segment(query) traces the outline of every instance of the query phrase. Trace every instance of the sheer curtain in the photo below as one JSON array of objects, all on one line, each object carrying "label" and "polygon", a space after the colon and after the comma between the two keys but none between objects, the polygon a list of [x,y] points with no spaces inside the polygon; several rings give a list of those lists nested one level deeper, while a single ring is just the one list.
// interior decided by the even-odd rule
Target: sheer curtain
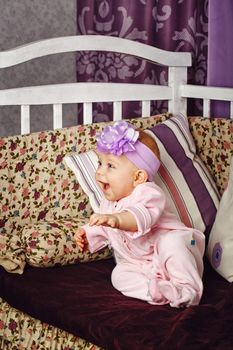
[{"label": "sheer curtain", "polygon": [[[188,51],[192,53],[193,66],[189,71],[189,83],[206,84],[207,76],[207,62],[208,0],[180,0],[176,1],[168,0],[77,0],[77,22],[79,35],[90,34],[112,35],[138,41],[163,49],[174,51]],[[149,82],[153,84],[167,84],[167,73],[166,69],[148,64],[141,60],[124,55],[108,53],[80,52],[77,58],[77,81],[92,81],[133,82],[140,83]],[[111,118],[111,104],[95,104],[94,109],[94,121],[108,120]],[[123,117],[130,117],[139,116],[141,112],[141,107],[139,103],[125,103],[123,107]],[[151,114],[163,112],[166,108],[166,102],[152,103]],[[196,105],[189,105],[189,114],[197,114],[202,107],[197,101]]]}]

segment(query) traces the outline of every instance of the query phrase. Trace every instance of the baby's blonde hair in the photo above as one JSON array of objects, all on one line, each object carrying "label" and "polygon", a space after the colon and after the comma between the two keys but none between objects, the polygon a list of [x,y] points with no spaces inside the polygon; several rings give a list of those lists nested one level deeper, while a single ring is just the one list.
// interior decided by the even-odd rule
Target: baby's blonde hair
[{"label": "baby's blonde hair", "polygon": [[144,131],[140,129],[136,129],[139,131],[139,141],[148,147],[156,156],[160,161],[160,152],[157,144],[154,138]]}]

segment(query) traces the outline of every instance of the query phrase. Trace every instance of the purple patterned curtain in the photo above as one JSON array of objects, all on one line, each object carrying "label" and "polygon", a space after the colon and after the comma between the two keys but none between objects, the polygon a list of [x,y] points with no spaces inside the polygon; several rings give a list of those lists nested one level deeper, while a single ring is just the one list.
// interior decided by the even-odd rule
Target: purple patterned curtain
[{"label": "purple patterned curtain", "polygon": [[[233,43],[232,39],[233,25],[233,0],[225,0],[224,4],[218,0],[211,0],[209,3],[209,32],[208,59],[208,77],[207,81],[208,85],[213,86],[233,87],[233,71],[232,67],[233,55]],[[229,117],[230,104],[227,102],[219,102],[213,101],[211,108],[211,116]]]},{"label": "purple patterned curtain", "polygon": [[[207,74],[207,38],[208,16],[208,0],[201,1],[185,0],[174,1],[170,0],[78,0],[77,5],[77,11],[78,35],[96,34],[117,36],[149,44],[165,50],[178,51],[187,51],[192,53],[193,66],[189,71],[189,83],[206,84]],[[124,55],[110,53],[80,52],[77,58],[77,81],[131,82],[138,83],[167,84],[167,69],[146,63],[142,60]],[[99,104],[94,105],[94,121],[110,120],[112,112],[112,104]],[[136,103],[124,103],[123,108],[123,117],[141,116],[141,104]],[[151,114],[161,113],[166,110],[167,102],[161,101],[152,104]],[[203,107],[197,102],[189,107],[189,115],[196,114]],[[81,122],[81,116],[78,121]]]}]

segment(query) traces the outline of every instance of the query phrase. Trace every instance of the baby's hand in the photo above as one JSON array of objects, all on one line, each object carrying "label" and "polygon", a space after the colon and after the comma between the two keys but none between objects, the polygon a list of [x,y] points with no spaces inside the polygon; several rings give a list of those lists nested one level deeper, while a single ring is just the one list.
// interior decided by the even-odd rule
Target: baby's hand
[{"label": "baby's hand", "polygon": [[74,236],[75,241],[79,248],[80,252],[83,252],[84,248],[87,243],[86,234],[85,230],[81,227],[79,228],[78,228]]},{"label": "baby's hand", "polygon": [[92,226],[96,225],[98,226],[103,225],[101,226],[106,226],[114,228],[119,228],[119,218],[116,216],[118,215],[108,214],[93,214],[90,218],[89,225]]}]

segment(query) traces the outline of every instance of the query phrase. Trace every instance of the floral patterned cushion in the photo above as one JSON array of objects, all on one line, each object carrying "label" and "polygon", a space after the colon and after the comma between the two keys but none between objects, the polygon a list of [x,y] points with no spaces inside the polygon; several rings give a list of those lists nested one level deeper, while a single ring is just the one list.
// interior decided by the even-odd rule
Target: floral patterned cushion
[{"label": "floral patterned cushion", "polygon": [[107,248],[97,253],[91,254],[87,248],[81,253],[73,238],[78,227],[85,224],[87,220],[73,219],[69,220],[57,220],[53,222],[45,222],[41,221],[31,225],[26,225],[21,232],[21,241],[23,245],[25,254],[25,259],[28,264],[35,267],[50,267],[56,265],[62,265],[73,264],[78,262],[82,262],[107,258],[112,256],[111,251]]},{"label": "floral patterned cushion", "polygon": [[205,164],[213,178],[217,186],[220,193],[223,194],[226,187],[228,181],[231,158],[233,154],[233,119],[218,118],[208,119],[210,118],[190,117],[189,120],[190,130],[195,141],[199,155]]},{"label": "floral patterned cushion", "polygon": [[[9,137],[0,139],[0,263],[7,271],[21,273],[25,265],[25,239],[22,243],[21,237],[25,235],[26,226],[30,232],[34,232],[33,226],[41,222],[55,222],[90,217],[92,210],[88,198],[77,181],[73,172],[66,167],[63,161],[64,156],[73,152],[81,153],[93,148],[95,141],[95,136],[107,123],[97,123],[89,125],[83,125],[51,131],[34,133],[27,135]],[[169,117],[168,113],[157,117],[140,118],[131,120],[136,126],[142,128],[152,126]],[[56,255],[61,253],[55,248],[54,257],[50,256],[50,264],[53,258],[58,263],[59,259]],[[26,260],[31,261],[29,255],[28,251]],[[44,234],[52,232],[48,225],[49,229]],[[39,226],[35,226],[36,231]],[[40,260],[38,251],[38,261]],[[91,255],[87,256],[92,259]]]}]

